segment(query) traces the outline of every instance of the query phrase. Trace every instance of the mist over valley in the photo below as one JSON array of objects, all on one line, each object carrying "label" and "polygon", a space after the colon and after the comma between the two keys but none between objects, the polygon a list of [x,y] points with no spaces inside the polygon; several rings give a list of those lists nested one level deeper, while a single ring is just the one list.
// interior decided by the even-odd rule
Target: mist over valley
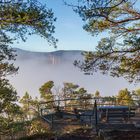
[{"label": "mist over valley", "polygon": [[56,87],[61,87],[63,86],[63,82],[71,82],[77,84],[81,87],[83,87],[88,90],[89,93],[93,93],[97,90],[100,91],[101,95],[113,95],[117,94],[120,89],[128,88],[130,90],[137,89],[140,85],[140,84],[136,84],[136,85],[128,83],[125,79],[121,78],[115,78],[97,73],[93,73],[93,75],[86,75],[73,65],[74,60],[82,60],[83,58],[81,54],[82,51],[73,51],[71,50],[67,51],[59,50],[61,51],[49,52],[33,52],[17,49],[16,50],[16,55],[17,53],[16,61],[14,62],[17,67],[19,66],[19,70],[17,74],[9,77],[11,83],[15,88],[17,91],[19,96],[23,96],[26,91],[28,91],[33,97],[38,96],[39,96],[39,88],[46,82],[50,80],[54,81]]}]

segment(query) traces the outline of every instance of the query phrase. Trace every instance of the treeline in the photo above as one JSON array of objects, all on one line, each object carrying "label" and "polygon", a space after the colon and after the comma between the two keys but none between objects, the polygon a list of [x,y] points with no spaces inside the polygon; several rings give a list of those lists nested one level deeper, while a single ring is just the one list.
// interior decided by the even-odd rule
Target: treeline
[{"label": "treeline", "polygon": [[[88,91],[82,87],[76,84],[67,82],[63,83],[63,87],[56,87],[53,81],[49,81],[43,84],[39,89],[40,93],[38,97],[34,97],[34,98],[27,92],[25,92],[24,96],[20,98],[18,97],[16,92],[12,86],[5,80],[5,82],[3,81],[0,85],[0,96],[1,100],[0,105],[0,135],[7,135],[12,137],[16,134],[21,133],[25,135],[30,135],[44,133],[48,132],[48,128],[46,128],[40,119],[40,110],[42,106],[43,103],[44,107],[51,108],[59,106],[65,106],[63,107],[75,105],[85,108],[94,103],[93,100],[89,100],[95,98],[96,99],[98,104],[111,105],[115,104],[116,105],[136,105],[140,106],[140,89],[139,89],[132,91],[127,90],[129,89],[124,89],[120,90],[116,96],[104,96],[104,98],[98,90],[94,93],[88,93]],[[59,100],[63,101],[62,103],[58,102]]]}]

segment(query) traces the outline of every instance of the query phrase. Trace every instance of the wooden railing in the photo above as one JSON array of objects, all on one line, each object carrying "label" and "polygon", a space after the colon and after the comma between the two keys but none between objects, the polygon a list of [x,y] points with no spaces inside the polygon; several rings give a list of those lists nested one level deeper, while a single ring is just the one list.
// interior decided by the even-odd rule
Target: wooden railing
[{"label": "wooden railing", "polygon": [[[105,98],[78,98],[72,99],[68,98],[70,99],[53,100],[53,101],[44,102],[40,102],[40,114],[43,118],[46,115],[50,116],[51,119],[48,119],[48,121],[46,116],[46,121],[50,123],[53,127],[54,119],[54,117],[55,113],[60,114],[58,115],[63,116],[63,111],[72,112],[71,115],[80,116],[86,116],[86,115],[94,118],[94,125],[97,126],[99,122],[99,116],[103,116],[107,116],[106,117],[108,121],[109,117],[124,117],[124,116],[129,118],[134,116],[135,115],[134,110],[135,107],[136,109],[136,105],[131,104],[131,102],[127,104],[118,104],[117,101],[118,99],[116,98],[115,100],[111,101],[105,101]],[[101,108],[106,106],[106,107],[110,106],[114,107],[118,106],[118,111],[121,111],[117,113],[115,107],[110,113],[110,109],[106,108],[106,111],[104,107],[104,112],[102,115],[101,114]],[[85,111],[90,110],[94,113],[91,113],[91,115],[84,113],[80,113],[83,112],[87,112]],[[52,106],[47,106],[48,103],[50,105],[52,102]],[[128,101],[125,99],[120,99],[126,101]],[[75,101],[75,103],[71,102],[74,101]],[[77,114],[76,112],[75,110],[77,110]],[[135,102],[135,100],[132,101]],[[127,108],[126,110],[124,109]],[[81,111],[79,110],[82,109]]]}]

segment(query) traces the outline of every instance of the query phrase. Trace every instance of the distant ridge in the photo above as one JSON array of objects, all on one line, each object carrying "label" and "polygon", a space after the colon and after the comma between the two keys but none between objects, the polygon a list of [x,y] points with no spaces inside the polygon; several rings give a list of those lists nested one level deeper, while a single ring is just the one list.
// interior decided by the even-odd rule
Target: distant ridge
[{"label": "distant ridge", "polygon": [[50,52],[40,52],[39,50],[39,52],[27,50],[22,49],[18,48],[12,48],[18,52],[22,52],[31,53],[43,53],[41,54],[48,53],[52,53],[53,54],[58,53],[62,53],[73,52],[77,53],[81,52],[85,52],[82,50],[58,50]]},{"label": "distant ridge", "polygon": [[56,62],[56,63],[60,62],[61,63],[65,61],[70,61],[72,63],[75,61],[73,60],[82,59],[82,51],[78,50],[60,50],[52,52],[35,52],[24,50],[18,48],[14,48],[16,51],[17,56],[17,60],[23,60],[36,59],[42,61],[46,60],[46,62],[50,63],[48,64],[52,63]]},{"label": "distant ridge", "polygon": [[64,82],[71,82],[77,84],[86,89],[91,93],[95,93],[96,91],[97,90],[101,92],[101,95],[113,95],[117,94],[120,89],[124,89],[126,87],[131,90],[137,89],[140,85],[139,83],[136,88],[135,85],[127,83],[123,78],[116,78],[108,76],[103,75],[98,72],[97,73],[93,73],[93,75],[86,75],[79,69],[73,65],[75,59],[76,60],[83,60],[83,56],[81,55],[82,51],[76,50],[62,50],[51,52],[34,52],[15,48],[17,56],[16,59],[17,60],[13,63],[18,67],[19,65],[19,69],[18,74],[12,77],[9,77],[10,83],[14,86],[17,91],[19,96],[23,96],[23,94],[27,91],[33,96],[39,96],[39,90],[38,90],[43,83],[48,81],[50,80],[54,81],[56,87],[62,86]]}]

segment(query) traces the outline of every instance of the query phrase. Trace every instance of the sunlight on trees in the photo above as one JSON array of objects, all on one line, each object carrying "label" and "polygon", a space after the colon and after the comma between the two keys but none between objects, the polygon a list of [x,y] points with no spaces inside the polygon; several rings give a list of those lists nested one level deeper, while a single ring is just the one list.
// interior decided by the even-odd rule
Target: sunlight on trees
[{"label": "sunlight on trees", "polygon": [[130,105],[134,104],[133,101],[132,95],[130,91],[127,90],[129,89],[123,89],[125,90],[120,90],[117,96],[118,99],[117,100],[118,104],[125,105]]},{"label": "sunlight on trees", "polygon": [[57,41],[52,35],[54,32],[55,27],[53,25],[56,20],[56,18],[54,18],[54,15],[51,9],[49,9],[43,4],[37,0],[28,0],[30,1],[22,0],[10,0],[6,1],[1,1],[0,4],[0,34],[2,34],[3,33],[6,37],[10,32],[12,39],[16,39],[20,38],[24,41],[26,41],[27,37],[26,35],[28,35],[37,34],[46,39],[52,44],[55,46]]},{"label": "sunlight on trees", "polygon": [[[86,99],[92,98],[92,94],[88,93],[87,90],[74,83],[65,82],[59,94],[53,92],[54,85],[54,81],[49,81],[43,84],[40,88],[40,99],[38,98],[33,99],[27,91],[20,101],[20,105],[17,104],[19,98],[16,91],[6,79],[6,76],[17,73],[18,69],[13,65],[16,55],[14,50],[9,46],[15,41],[21,40],[25,42],[29,35],[36,34],[46,39],[48,43],[56,47],[57,39],[53,35],[55,29],[54,24],[56,20],[53,11],[37,0],[1,0],[0,3],[0,135],[6,135],[11,136],[11,140],[14,135],[20,131],[26,132],[28,130],[27,134],[31,135],[36,134],[45,133],[49,131],[39,119],[38,121],[40,110],[40,102],[49,102],[46,107],[57,107],[57,103],[52,102],[56,99],[66,99],[71,98],[80,100],[64,101],[65,106],[69,105],[70,106],[74,105],[81,106],[85,109],[91,104],[94,103]],[[64,3],[69,6],[72,6],[74,11],[85,21],[84,29],[92,35],[96,35],[105,32],[108,37],[102,38],[99,42],[94,52],[84,52],[83,54],[85,59],[84,62],[76,61],[74,64],[85,72],[91,72],[100,70],[104,74],[110,73],[111,76],[124,77],[130,82],[136,82],[140,80],[140,14],[139,9],[135,8],[138,1],[128,0],[108,0],[104,1],[100,0],[92,1],[94,0],[78,0],[78,5],[72,5]],[[110,105],[114,104],[119,105],[136,105],[140,106],[140,88],[131,92],[127,89],[123,89],[115,96],[108,96],[104,97],[101,103]],[[101,98],[100,92],[96,90],[95,99]],[[136,102],[132,102],[134,98]]]},{"label": "sunlight on trees", "polygon": [[18,117],[21,115],[22,115],[22,113],[19,106],[16,103],[18,99],[17,94],[14,88],[5,80],[0,80],[0,134],[7,134],[12,135],[10,134],[14,133],[14,130],[12,126],[12,123],[18,121]]},{"label": "sunlight on trees", "polygon": [[[45,83],[40,87],[39,92],[40,90],[40,96],[42,100],[47,102],[52,101],[54,100],[54,96],[52,92],[52,89],[54,85],[54,82],[53,81],[49,81]],[[47,104],[49,108],[50,107],[53,107],[54,103],[52,102],[51,102]]]},{"label": "sunlight on trees", "polygon": [[[10,131],[15,129],[16,128],[18,127],[12,126],[13,125],[17,115],[18,114],[22,116],[28,108],[29,109],[26,101],[28,100],[27,94],[25,95],[21,101],[24,105],[24,108],[21,112],[21,108],[17,105],[18,98],[16,92],[6,79],[6,76],[9,75],[16,73],[18,69],[13,64],[13,60],[14,62],[16,54],[15,56],[14,50],[10,48],[10,46],[14,41],[18,41],[18,39],[22,39],[25,42],[28,36],[33,34],[37,34],[40,36],[45,38],[49,43],[55,47],[56,47],[57,38],[56,40],[52,35],[54,32],[55,27],[53,25],[56,20],[53,13],[51,9],[49,9],[44,5],[38,1],[36,0],[28,0],[30,1],[22,0],[1,0],[0,3],[0,134],[9,133],[15,133]],[[37,100],[36,99],[33,103],[35,107],[37,104]],[[27,114],[30,112],[26,112]]]},{"label": "sunlight on trees", "polygon": [[[50,131],[50,127],[47,123],[45,124],[41,118],[40,113],[40,112],[43,106],[44,109],[48,109],[48,111],[53,110],[53,113],[59,111],[61,112],[61,110],[57,110],[57,108],[63,108],[70,112],[71,111],[76,112],[78,109],[85,110],[93,109],[95,99],[96,99],[98,106],[104,105],[117,106],[128,106],[128,107],[136,105],[137,107],[139,104],[139,102],[137,102],[136,97],[138,100],[139,96],[139,89],[132,91],[132,92],[127,89],[123,89],[119,91],[119,93],[115,96],[102,96],[99,91],[96,91],[94,95],[89,93],[88,92],[87,90],[80,86],[76,84],[69,82],[65,82],[63,86],[60,88],[59,86],[59,94],[54,90],[55,88],[55,83],[52,81],[47,81],[39,88],[40,94],[40,98],[32,98],[28,92],[25,92],[24,96],[20,98],[20,105],[19,107],[16,103],[17,99],[16,91],[9,85],[8,87],[7,83],[0,88],[0,98],[2,102],[1,101],[0,108],[1,106],[0,115],[0,122],[1,120],[0,129],[0,135],[7,135],[11,137],[11,138],[22,132],[24,132],[24,136],[31,136],[39,134],[43,135],[45,134],[49,136],[50,136],[54,133]],[[60,101],[59,104],[57,103],[59,98]],[[61,117],[62,119],[62,116],[58,116],[56,117]]]},{"label": "sunlight on trees", "polygon": [[140,79],[140,36],[139,38],[140,32],[140,15],[139,8],[136,8],[137,5],[140,4],[138,0],[134,1],[135,0],[108,0],[104,1],[100,0],[93,1],[93,0],[82,0],[77,2],[77,5],[73,5],[68,3],[65,5],[71,6],[74,10],[85,22],[85,24],[83,28],[94,36],[97,35],[101,35],[102,32],[106,32],[106,37],[101,39],[93,52],[87,52],[83,53],[84,57],[84,61],[83,62],[76,60],[74,64],[86,73],[89,72],[89,73],[96,72],[99,70],[104,74],[108,74],[108,72],[111,76],[122,77],[126,78],[130,82],[138,82]]}]

